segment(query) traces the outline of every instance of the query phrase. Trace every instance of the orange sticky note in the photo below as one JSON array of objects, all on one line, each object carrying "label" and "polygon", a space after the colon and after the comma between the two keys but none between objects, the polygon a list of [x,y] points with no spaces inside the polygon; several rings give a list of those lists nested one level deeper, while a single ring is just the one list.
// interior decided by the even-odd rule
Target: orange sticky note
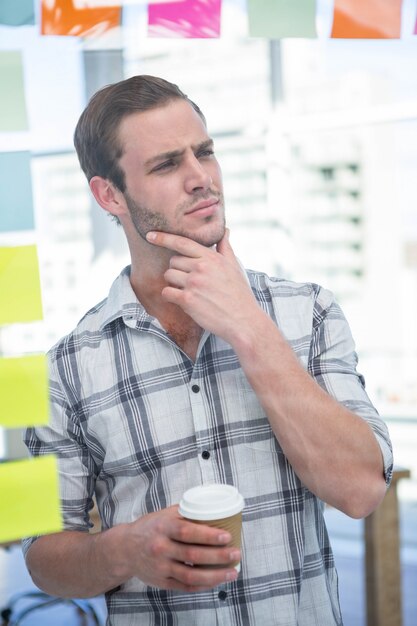
[{"label": "orange sticky note", "polygon": [[334,17],[331,38],[351,38],[376,39],[399,38],[401,34],[401,16],[402,0],[334,0]]},{"label": "orange sticky note", "polygon": [[85,6],[81,9],[74,0],[42,0],[41,9],[41,35],[83,36],[99,35],[121,24],[121,4],[114,0],[114,6],[109,6],[103,2],[103,6],[97,6],[96,2],[89,6],[87,1]]}]

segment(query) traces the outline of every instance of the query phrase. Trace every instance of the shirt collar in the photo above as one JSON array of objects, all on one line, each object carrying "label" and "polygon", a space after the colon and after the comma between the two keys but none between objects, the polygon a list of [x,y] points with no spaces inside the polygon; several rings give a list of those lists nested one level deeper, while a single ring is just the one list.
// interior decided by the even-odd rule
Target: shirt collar
[{"label": "shirt collar", "polygon": [[131,265],[125,267],[113,283],[111,287],[107,298],[101,311],[100,330],[116,319],[121,317],[130,325],[132,325],[132,319],[136,323],[141,320],[147,320],[148,322],[152,319],[138,300],[131,286],[130,279]]},{"label": "shirt collar", "polygon": [[[131,266],[127,265],[122,271],[112,284],[107,298],[104,303],[101,313],[100,330],[118,318],[122,317],[129,326],[143,324],[147,326],[151,323],[156,323],[155,318],[151,317],[137,298],[130,283]],[[250,284],[247,272],[238,258],[238,262],[247,281]]]}]

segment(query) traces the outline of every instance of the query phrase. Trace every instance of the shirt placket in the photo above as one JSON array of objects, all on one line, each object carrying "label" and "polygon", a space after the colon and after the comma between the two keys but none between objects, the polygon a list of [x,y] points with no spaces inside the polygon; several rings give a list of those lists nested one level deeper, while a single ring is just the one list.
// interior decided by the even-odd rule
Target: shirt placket
[{"label": "shirt placket", "polygon": [[208,405],[204,398],[205,390],[204,379],[198,375],[195,367],[189,385],[189,389],[190,401],[198,454],[198,460],[203,484],[209,484],[215,482],[217,473],[215,468],[216,458],[216,454],[210,442],[209,430],[210,424],[207,409]]},{"label": "shirt placket", "polygon": [[[196,437],[196,441],[198,453],[198,460],[203,484],[207,484],[218,482],[217,454],[215,449],[213,449],[212,438],[210,431],[209,403],[205,397],[207,387],[207,383],[198,366],[198,356],[190,380],[189,387],[190,401]],[[212,590],[213,600],[213,605],[216,611],[216,626],[231,626],[230,599],[230,584],[224,584],[218,586]]]}]

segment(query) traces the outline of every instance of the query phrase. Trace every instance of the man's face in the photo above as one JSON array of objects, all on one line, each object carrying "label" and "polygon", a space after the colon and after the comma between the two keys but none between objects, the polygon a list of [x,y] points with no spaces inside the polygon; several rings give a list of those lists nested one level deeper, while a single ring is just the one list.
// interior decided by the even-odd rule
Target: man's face
[{"label": "man's face", "polygon": [[212,246],[223,237],[225,227],[224,206],[221,172],[213,151],[213,143],[201,118],[188,102],[179,99],[150,111],[132,114],[124,119],[120,126],[119,135],[124,150],[120,162],[126,178],[126,189],[124,196],[133,224],[138,234],[145,240],[146,233],[152,230],[160,230],[188,237],[206,246]]}]

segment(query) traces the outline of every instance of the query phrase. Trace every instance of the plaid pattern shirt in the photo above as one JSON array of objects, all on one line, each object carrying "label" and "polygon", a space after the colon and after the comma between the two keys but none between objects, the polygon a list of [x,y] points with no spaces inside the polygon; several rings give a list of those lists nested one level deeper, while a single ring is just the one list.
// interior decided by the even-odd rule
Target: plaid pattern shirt
[{"label": "plaid pattern shirt", "polygon": [[[206,592],[187,594],[148,587],[135,577],[107,594],[108,625],[119,626],[261,626],[341,626],[337,576],[323,516],[324,504],[301,483],[282,451],[257,398],[249,384],[230,345],[205,331],[193,363],[167,335],[155,318],[149,316],[133,294],[127,267],[113,284],[108,298],[87,313],[74,331],[59,342],[50,352],[51,420],[49,426],[28,429],[26,443],[32,455],[55,453],[59,458],[61,496],[66,529],[89,531],[89,512],[95,492],[104,530],[120,523],[131,522],[141,516],[179,502],[183,491],[195,485],[221,482],[235,485],[246,498],[243,519],[242,570],[237,581]],[[313,284],[298,284],[250,271],[246,272],[254,294],[263,310],[275,321],[303,365],[323,388],[370,423],[381,448],[388,483],[392,472],[392,452],[387,430],[365,393],[362,377],[356,371],[356,357],[349,327],[331,293]],[[24,541],[25,552],[36,538]]]}]

